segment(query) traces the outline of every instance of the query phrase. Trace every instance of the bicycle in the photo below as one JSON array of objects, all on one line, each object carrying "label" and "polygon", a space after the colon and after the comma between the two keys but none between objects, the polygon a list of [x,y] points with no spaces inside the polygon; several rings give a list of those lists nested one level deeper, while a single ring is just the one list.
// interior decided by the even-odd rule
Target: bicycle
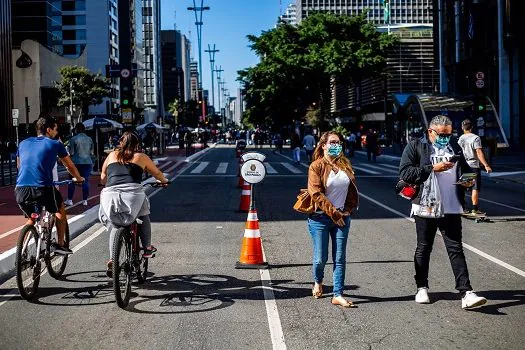
[{"label": "bicycle", "polygon": [[[138,225],[141,224],[140,219],[136,219],[130,226],[117,228],[112,248],[113,252],[112,274],[113,286],[116,302],[119,307],[124,308],[128,306],[131,293],[131,284],[134,276],[138,283],[141,284],[145,282],[147,278],[148,268],[148,259],[143,256],[144,252],[144,248],[140,246]],[[167,184],[155,183],[147,183],[143,186],[162,187]]]},{"label": "bicycle", "polygon": [[[36,221],[34,225],[25,225],[20,232],[17,243],[16,258],[15,264],[16,268],[16,278],[17,284],[21,297],[26,300],[30,301],[36,296],[42,272],[42,263],[45,263],[50,276],[56,279],[60,279],[67,265],[68,255],[62,255],[51,252],[51,247],[54,242],[58,243],[58,238],[56,230],[53,231],[55,219],[55,214],[51,213],[46,210],[45,206],[41,206],[37,203],[33,203],[35,210],[31,215],[31,218]],[[69,247],[70,240],[69,231],[69,226],[66,220],[66,228],[64,238],[64,243],[65,247]],[[52,183],[57,186],[72,183],[79,184],[71,180],[66,180]]]}]

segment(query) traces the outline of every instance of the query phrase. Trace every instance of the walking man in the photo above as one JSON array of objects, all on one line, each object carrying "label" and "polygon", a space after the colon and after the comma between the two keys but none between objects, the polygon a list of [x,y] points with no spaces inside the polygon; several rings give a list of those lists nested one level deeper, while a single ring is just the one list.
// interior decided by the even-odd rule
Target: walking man
[{"label": "walking man", "polygon": [[376,163],[377,149],[376,151],[377,145],[377,136],[372,129],[369,129],[369,131],[366,136],[366,143],[367,155],[368,161],[374,160],[372,161]]},{"label": "walking man", "polygon": [[313,162],[312,161],[312,157],[316,143],[315,139],[312,135],[310,131],[308,131],[303,139],[303,145],[307,154],[309,163]]},{"label": "walking man", "polygon": [[[420,139],[412,140],[403,151],[399,169],[401,179],[410,184],[418,185],[420,189],[416,197],[412,202],[412,214],[415,220],[416,227],[417,245],[414,256],[415,278],[417,289],[415,301],[422,304],[431,303],[428,293],[429,285],[428,280],[430,256],[437,229],[441,231],[454,275],[456,283],[455,289],[459,291],[462,298],[462,309],[468,309],[480,306],[486,303],[486,299],[476,294],[472,289],[462,244],[462,217],[465,187],[456,184],[462,173],[471,171],[463,155],[461,148],[452,137],[452,122],[447,116],[439,115],[432,119],[426,134]],[[441,205],[443,209],[441,213],[434,216],[430,215],[432,208],[436,208],[437,203]]]},{"label": "walking man", "polygon": [[[86,180],[82,185],[83,199],[82,203],[85,207],[88,205],[89,191],[89,177],[93,168],[94,146],[92,139],[84,133],[85,131],[85,127],[82,123],[78,123],[75,128],[76,134],[75,136],[71,138],[68,148],[69,154],[72,160],[82,177]],[[72,200],[75,192],[75,184],[68,184],[68,197],[64,204],[68,206],[74,205]]]},{"label": "walking man", "polygon": [[[464,134],[460,136],[458,142],[462,149],[468,164],[476,175],[476,180],[474,185],[472,188],[472,193],[471,197],[472,201],[472,209],[470,212],[475,215],[484,215],[484,212],[479,211],[479,195],[481,187],[481,174],[480,163],[483,165],[487,173],[493,172],[485,157],[483,151],[480,137],[472,132],[472,125],[471,120],[467,119],[462,122],[462,129]],[[467,209],[464,213],[470,213]]]}]

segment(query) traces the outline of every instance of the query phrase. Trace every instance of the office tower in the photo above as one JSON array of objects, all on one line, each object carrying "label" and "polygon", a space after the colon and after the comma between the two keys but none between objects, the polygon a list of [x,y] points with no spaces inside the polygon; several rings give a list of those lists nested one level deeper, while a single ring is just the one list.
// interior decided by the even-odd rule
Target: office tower
[{"label": "office tower", "polygon": [[433,0],[389,0],[390,12],[390,16],[385,17],[384,5],[382,0],[296,0],[296,12],[297,22],[299,23],[309,15],[315,12],[329,12],[342,15],[356,15],[362,13],[366,8],[368,11],[367,17],[370,22],[377,24],[382,24],[386,23],[393,24],[404,24],[408,23],[431,24],[433,20],[432,5]]},{"label": "office tower", "polygon": [[195,61],[191,61],[190,66],[190,99],[197,101],[198,101],[199,96],[198,95],[199,77],[198,72],[198,63]]},{"label": "office tower", "polygon": [[292,3],[287,6],[287,7],[284,14],[280,17],[280,21],[283,22],[293,25],[297,24],[296,9],[296,3]]},{"label": "office tower", "polygon": [[11,111],[13,98],[12,93],[13,93],[12,88],[13,81],[12,72],[12,58],[11,21],[11,0],[0,0],[0,32],[4,34],[0,36],[0,138],[14,137],[14,130],[11,128],[12,124]]},{"label": "office tower", "polygon": [[87,39],[86,4],[86,0],[62,0],[62,23],[63,55],[67,57],[76,57],[80,56],[86,45]]},{"label": "office tower", "polygon": [[163,94],[166,107],[170,103],[177,99],[183,102],[191,99],[191,86],[192,82],[191,78],[190,49],[191,49],[189,40],[179,30],[161,30],[162,49],[161,47],[163,82]]},{"label": "office tower", "polygon": [[38,42],[52,51],[60,55],[63,55],[62,36],[62,23],[61,0],[11,0],[12,6],[11,12],[12,16],[12,42],[13,48],[20,48],[22,41],[27,39],[31,39]]},{"label": "office tower", "polygon": [[[163,118],[164,114],[164,106],[162,92],[161,55],[161,14],[160,0],[143,0],[143,8],[142,13],[143,17],[144,47],[145,76],[144,85],[145,120],[159,122],[158,118]],[[149,114],[149,118],[145,117]]]}]

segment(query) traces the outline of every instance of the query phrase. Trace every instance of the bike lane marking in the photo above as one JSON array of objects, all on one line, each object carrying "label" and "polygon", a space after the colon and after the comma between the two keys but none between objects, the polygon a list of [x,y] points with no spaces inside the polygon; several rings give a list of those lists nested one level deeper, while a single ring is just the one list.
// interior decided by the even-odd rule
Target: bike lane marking
[{"label": "bike lane marking", "polygon": [[[525,271],[522,270],[515,267],[480,250],[464,242],[462,243],[463,247],[470,251],[495,263],[525,278]],[[368,196],[360,192],[359,195],[364,198],[381,207],[407,220],[411,222],[415,222],[415,220],[400,212],[391,208]],[[440,232],[437,232],[438,235],[442,236]]]}]

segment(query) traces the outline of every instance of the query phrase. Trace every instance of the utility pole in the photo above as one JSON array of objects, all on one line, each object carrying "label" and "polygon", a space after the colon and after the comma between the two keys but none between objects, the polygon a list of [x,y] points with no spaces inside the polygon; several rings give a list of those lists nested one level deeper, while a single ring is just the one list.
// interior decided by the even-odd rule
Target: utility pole
[{"label": "utility pole", "polygon": [[215,53],[220,51],[217,49],[215,49],[215,44],[213,44],[213,48],[212,50],[209,43],[208,46],[208,50],[204,51],[209,53],[209,54],[211,70],[212,90],[212,104],[215,114],[215,109],[214,90],[214,71]]},{"label": "utility pole", "polygon": [[221,119],[222,127],[225,128],[224,121],[222,113],[221,104],[220,92],[221,78],[221,72],[223,72],[224,71],[220,65],[218,68],[218,69],[213,70],[217,73],[218,94],[218,98],[219,114],[221,117]]},{"label": "utility pole", "polygon": [[210,10],[210,6],[203,6],[204,0],[202,0],[199,7],[196,6],[196,0],[193,0],[193,7],[188,7],[187,10],[194,11],[195,17],[195,23],[197,30],[197,34],[199,61],[199,90],[201,95],[200,98],[202,98],[202,119],[204,119],[206,115],[206,107],[204,102],[204,98],[202,82],[202,24],[203,26],[202,15],[203,11]]}]

